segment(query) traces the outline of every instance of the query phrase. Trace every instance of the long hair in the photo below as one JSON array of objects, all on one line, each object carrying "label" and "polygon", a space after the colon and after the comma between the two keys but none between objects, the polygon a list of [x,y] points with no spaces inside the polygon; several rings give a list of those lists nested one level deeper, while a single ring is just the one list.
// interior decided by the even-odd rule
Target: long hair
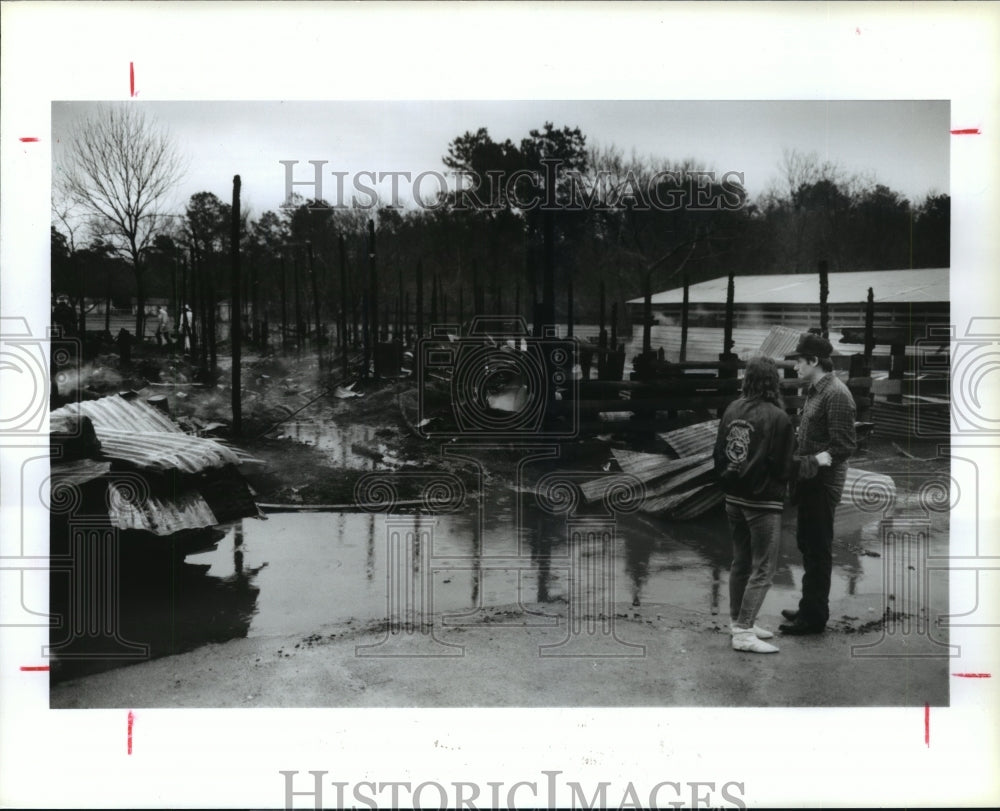
[{"label": "long hair", "polygon": [[742,391],[743,398],[750,400],[760,399],[783,408],[783,402],[780,391],[779,375],[776,364],[771,358],[764,356],[755,356],[748,361],[743,378]]}]

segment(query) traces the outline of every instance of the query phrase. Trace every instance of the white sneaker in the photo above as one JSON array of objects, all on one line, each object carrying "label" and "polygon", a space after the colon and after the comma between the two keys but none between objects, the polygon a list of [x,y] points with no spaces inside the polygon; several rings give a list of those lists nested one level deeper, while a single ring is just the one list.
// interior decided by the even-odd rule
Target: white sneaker
[{"label": "white sneaker", "polygon": [[779,652],[779,648],[761,640],[749,629],[737,628],[734,628],[732,639],[732,648],[737,651],[766,654]]},{"label": "white sneaker", "polygon": [[[770,639],[774,637],[773,633],[755,624],[751,630],[758,639]],[[737,626],[731,624],[730,631],[731,634],[735,633]],[[744,631],[748,629],[740,629]]]}]

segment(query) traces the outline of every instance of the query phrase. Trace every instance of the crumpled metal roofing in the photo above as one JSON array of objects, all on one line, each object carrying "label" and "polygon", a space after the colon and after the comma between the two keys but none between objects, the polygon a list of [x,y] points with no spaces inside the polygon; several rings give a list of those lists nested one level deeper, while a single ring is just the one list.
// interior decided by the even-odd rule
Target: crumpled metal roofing
[{"label": "crumpled metal roofing", "polygon": [[101,429],[109,429],[138,433],[161,432],[184,434],[179,426],[165,414],[136,396],[111,395],[100,399],[73,403],[51,412],[50,419],[65,416],[86,416],[90,418],[100,438]]},{"label": "crumpled metal roofing", "polygon": [[772,358],[781,359],[794,352],[801,334],[798,330],[776,325],[771,328],[758,350],[759,354]]},{"label": "crumpled metal roofing", "polygon": [[720,421],[718,418],[710,421],[701,422],[679,429],[658,435],[678,456],[685,457],[710,452],[714,449]]},{"label": "crumpled metal roofing", "polygon": [[106,475],[111,467],[109,462],[90,459],[82,459],[64,462],[54,459],[51,466],[50,479],[50,488],[59,486],[80,487],[88,482]]},{"label": "crumpled metal roofing", "polygon": [[[127,462],[137,470],[110,470],[110,463],[92,458],[65,462],[53,459],[51,479],[52,497],[57,498],[57,488],[73,488],[79,490],[79,508],[89,515],[106,516],[112,526],[122,530],[138,530],[164,537],[181,531],[210,528],[222,522],[259,514],[251,490],[241,475],[230,467],[254,458],[244,452],[212,439],[188,435],[164,413],[135,396],[116,395],[69,405],[50,413],[52,431],[74,433],[83,417],[88,419],[101,446],[88,448],[89,456]],[[69,493],[59,492],[60,503],[73,503]]]},{"label": "crumpled metal roofing", "polygon": [[178,433],[157,432],[149,433],[137,433],[103,428],[97,430],[104,456],[130,462],[143,469],[166,471],[174,469],[187,473],[196,473],[206,469],[222,467],[228,464],[238,465],[241,461],[232,450],[212,440]]},{"label": "crumpled metal roofing", "polygon": [[125,530],[142,530],[158,535],[168,535],[184,530],[212,527],[220,523],[204,498],[198,491],[191,489],[165,497],[150,493],[138,504],[121,494],[114,482],[109,484],[109,516],[112,526]]},{"label": "crumpled metal roofing", "polygon": [[229,464],[238,465],[244,461],[255,461],[251,456],[212,439],[185,434],[169,417],[139,398],[114,395],[96,400],[73,403],[50,413],[52,423],[62,422],[68,417],[86,416],[92,421],[104,457],[130,462],[140,469],[162,471],[174,469],[192,474]]}]

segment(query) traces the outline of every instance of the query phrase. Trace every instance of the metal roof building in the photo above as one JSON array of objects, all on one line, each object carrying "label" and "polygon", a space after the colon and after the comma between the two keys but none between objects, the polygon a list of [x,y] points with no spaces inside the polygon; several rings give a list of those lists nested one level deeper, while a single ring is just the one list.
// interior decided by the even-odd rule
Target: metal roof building
[{"label": "metal roof building", "polygon": [[[854,272],[832,272],[828,274],[829,304],[863,304],[867,298],[867,288],[872,287],[875,304],[888,303],[946,303],[950,301],[949,286],[949,268],[936,269],[889,270]],[[769,304],[782,305],[819,304],[819,273],[814,273],[736,276],[734,281],[736,305],[758,305]],[[726,276],[689,286],[689,303],[694,304],[725,304],[728,280]],[[654,309],[662,305],[681,304],[684,290],[679,287],[654,294],[651,299]],[[644,299],[640,297],[628,301],[629,306],[642,306]]]},{"label": "metal roof building", "polygon": [[[950,309],[949,268],[937,269],[891,270],[856,272],[832,272],[828,274],[828,302],[831,327],[864,324],[868,289],[872,287],[876,325],[910,327],[923,336],[927,324],[948,324]],[[802,330],[819,325],[819,273],[736,276],[734,280],[734,326],[757,329],[780,325]],[[728,278],[721,277],[689,286],[689,326],[722,328],[724,320]],[[679,287],[653,294],[651,298],[654,323],[664,326],[680,325],[684,289]],[[626,302],[632,321],[641,323],[644,299],[639,297]]]},{"label": "metal roof building", "polygon": [[[862,351],[863,347],[842,342],[841,327],[864,324],[868,289],[873,291],[875,325],[905,328],[908,346],[930,335],[929,327],[949,324],[950,315],[949,268],[932,269],[832,272],[828,274],[830,336],[837,353],[847,354]],[[818,273],[734,276],[734,351],[742,357],[758,349],[772,327],[778,326],[799,332],[820,325],[820,294]],[[721,350],[721,331],[724,326],[728,277],[721,277],[689,286],[687,359],[713,360]],[[653,294],[651,298],[653,326],[651,335],[654,349],[663,348],[671,359],[678,355],[681,339],[683,288],[678,287]],[[626,302],[632,324],[642,324],[644,299],[639,297]],[[888,347],[878,346],[875,354],[887,354]]]}]

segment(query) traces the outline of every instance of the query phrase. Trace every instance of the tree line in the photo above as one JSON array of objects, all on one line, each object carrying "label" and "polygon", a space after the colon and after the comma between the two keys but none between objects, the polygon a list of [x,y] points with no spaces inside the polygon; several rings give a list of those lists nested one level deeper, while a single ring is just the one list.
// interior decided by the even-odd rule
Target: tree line
[{"label": "tree line", "polygon": [[[595,321],[599,300],[623,302],[641,295],[647,283],[656,291],[725,275],[814,272],[822,260],[832,272],[949,266],[950,197],[939,193],[915,202],[884,185],[808,155],[786,152],[777,184],[751,200],[735,172],[719,177],[693,162],[627,156],[618,148],[593,149],[579,128],[545,123],[518,142],[495,140],[484,127],[458,136],[445,146],[444,167],[472,178],[520,177],[531,181],[527,190],[499,183],[472,196],[455,189],[441,190],[432,206],[361,208],[335,207],[325,200],[295,198],[280,208],[240,218],[245,316],[255,339],[279,323],[298,334],[343,317],[356,336],[366,293],[375,300],[382,334],[416,326],[419,298],[424,322],[466,320],[475,313],[516,313],[532,319],[536,302],[551,297],[556,320],[564,321],[572,299],[576,320]],[[184,165],[175,146],[151,117],[131,105],[102,111],[81,125],[54,182],[52,241],[52,291],[68,295],[84,317],[84,299],[122,302],[135,295],[142,304],[149,295],[195,305],[195,317],[205,319],[218,300],[227,298],[232,212],[229,204],[207,191],[193,194],[182,211],[165,211],[166,192],[178,181]],[[143,309],[140,305],[135,328],[142,333]],[[375,223],[374,258],[368,220]],[[549,204],[532,206],[531,192]],[[377,283],[368,284],[374,266]]]}]

